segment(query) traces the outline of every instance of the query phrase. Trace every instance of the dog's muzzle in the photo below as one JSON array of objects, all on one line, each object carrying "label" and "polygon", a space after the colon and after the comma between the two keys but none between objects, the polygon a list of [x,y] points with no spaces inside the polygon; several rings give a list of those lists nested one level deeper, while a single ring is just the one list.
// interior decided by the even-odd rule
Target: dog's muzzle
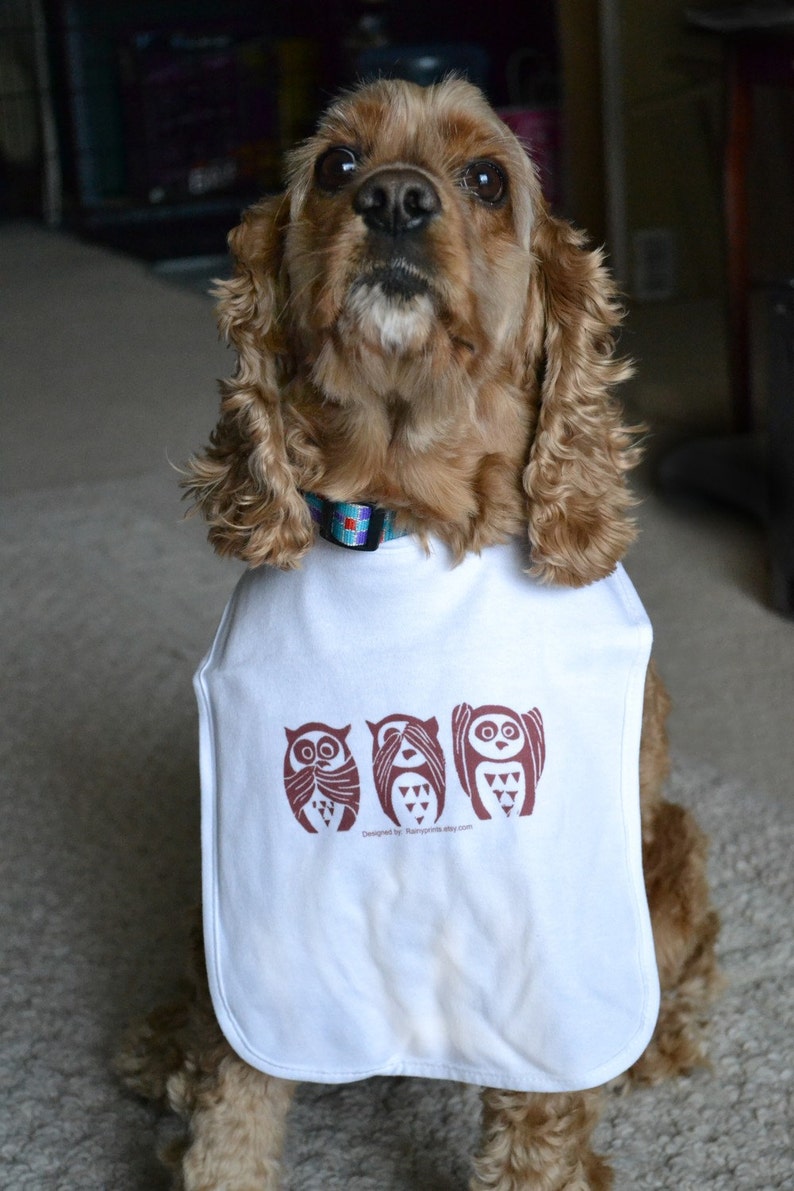
[{"label": "dog's muzzle", "polygon": [[407,262],[399,258],[388,264],[376,264],[357,281],[356,286],[377,287],[385,297],[407,300],[429,293],[430,285],[426,277]]}]

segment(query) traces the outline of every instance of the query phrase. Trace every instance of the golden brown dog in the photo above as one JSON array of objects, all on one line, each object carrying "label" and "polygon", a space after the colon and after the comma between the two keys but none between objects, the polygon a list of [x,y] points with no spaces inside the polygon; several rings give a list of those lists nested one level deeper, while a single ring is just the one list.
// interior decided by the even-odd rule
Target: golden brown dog
[{"label": "golden brown dog", "polygon": [[[188,485],[218,551],[257,565],[294,568],[312,546],[315,530],[302,492],[386,506],[404,528],[424,539],[441,538],[458,558],[518,534],[528,536],[532,574],[544,582],[579,587],[611,574],[634,536],[626,474],[638,457],[611,390],[629,371],[612,353],[620,311],[599,253],[586,250],[582,234],[549,213],[526,152],[472,86],[455,78],[430,88],[383,80],[343,96],[323,117],[316,135],[290,157],[287,192],[251,207],[230,238],[236,274],[220,287],[220,325],[238,353],[236,375],[224,384],[220,420],[206,452],[192,463]],[[143,1094],[166,1102],[189,1121],[185,1144],[172,1154],[177,1186],[194,1191],[261,1191],[279,1186],[281,1142],[293,1084],[254,1071],[232,1052],[214,1022],[197,949],[195,988],[184,1002],[155,1014],[131,1037],[119,1064],[129,1083]],[[702,1017],[717,984],[714,949],[718,923],[707,898],[704,839],[689,813],[661,798],[667,767],[665,728],[667,698],[652,666],[647,676],[640,769],[645,874],[662,988],[662,1007],[654,1039],[628,1078],[648,1083],[686,1071],[703,1061]],[[601,1092],[540,1094],[484,1090],[483,1136],[471,1187],[515,1191],[604,1188],[611,1184],[610,1168],[590,1148]]]}]

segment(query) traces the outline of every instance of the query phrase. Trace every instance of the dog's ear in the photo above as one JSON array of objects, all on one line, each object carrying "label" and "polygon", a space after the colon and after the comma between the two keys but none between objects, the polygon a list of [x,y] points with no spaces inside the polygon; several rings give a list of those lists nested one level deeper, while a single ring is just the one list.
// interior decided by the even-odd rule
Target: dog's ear
[{"label": "dog's ear", "polygon": [[283,239],[289,204],[282,198],[270,198],[249,209],[228,240],[235,263],[234,277],[217,285],[219,328],[237,352],[236,374],[221,385],[222,399],[220,419],[204,452],[190,461],[184,486],[209,524],[209,539],[219,553],[239,558],[255,566],[266,562],[284,568],[295,566],[312,541],[311,515],[299,491],[287,451],[281,397],[292,367],[283,316],[287,295],[287,283],[283,268]]},{"label": "dog's ear", "polygon": [[582,233],[541,211],[533,235],[534,272],[527,331],[527,353],[541,397],[537,425],[523,481],[527,495],[533,573],[543,580],[577,587],[610,574],[634,538],[635,530],[629,511],[633,501],[626,484],[626,473],[640,458],[631,432],[623,426],[620,409],[610,390],[632,372],[629,364],[614,357],[614,334],[622,315],[600,253],[586,250]]}]

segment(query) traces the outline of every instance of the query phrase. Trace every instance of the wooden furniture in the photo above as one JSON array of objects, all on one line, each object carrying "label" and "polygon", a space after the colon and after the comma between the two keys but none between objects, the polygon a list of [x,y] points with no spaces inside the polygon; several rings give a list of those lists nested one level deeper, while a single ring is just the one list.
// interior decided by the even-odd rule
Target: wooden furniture
[{"label": "wooden furniture", "polygon": [[769,602],[775,610],[794,618],[794,281],[779,280],[766,286],[769,366],[765,437],[756,433],[751,384],[750,313],[751,276],[749,242],[748,165],[753,129],[753,90],[758,84],[794,86],[794,4],[738,4],[722,9],[687,9],[687,18],[692,26],[722,38],[726,101],[726,122],[723,181],[727,268],[729,380],[734,433],[730,437],[685,443],[672,452],[661,464],[658,477],[668,493],[704,495],[756,515],[766,528],[769,562]]},{"label": "wooden furniture", "polygon": [[749,251],[748,163],[753,131],[753,90],[758,85],[794,86],[794,5],[768,4],[736,5],[723,9],[687,9],[687,17],[692,27],[720,37],[723,49],[726,105],[726,122],[724,160],[724,205],[727,263],[729,372],[734,428],[740,434],[754,429],[751,381],[749,298],[751,283]]}]

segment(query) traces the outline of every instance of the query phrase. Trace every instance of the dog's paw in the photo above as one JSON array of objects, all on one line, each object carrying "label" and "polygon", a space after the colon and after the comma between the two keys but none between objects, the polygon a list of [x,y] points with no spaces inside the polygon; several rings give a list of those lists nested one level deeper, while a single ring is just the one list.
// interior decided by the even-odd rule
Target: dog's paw
[{"label": "dog's paw", "polygon": [[115,1057],[113,1064],[116,1074],[131,1091],[148,1100],[164,1103],[167,1098],[167,1084],[170,1077],[181,1066],[183,1059],[182,1049],[178,1040],[186,1019],[186,1006],[182,1001],[156,1009],[144,1020],[129,1028]]}]

